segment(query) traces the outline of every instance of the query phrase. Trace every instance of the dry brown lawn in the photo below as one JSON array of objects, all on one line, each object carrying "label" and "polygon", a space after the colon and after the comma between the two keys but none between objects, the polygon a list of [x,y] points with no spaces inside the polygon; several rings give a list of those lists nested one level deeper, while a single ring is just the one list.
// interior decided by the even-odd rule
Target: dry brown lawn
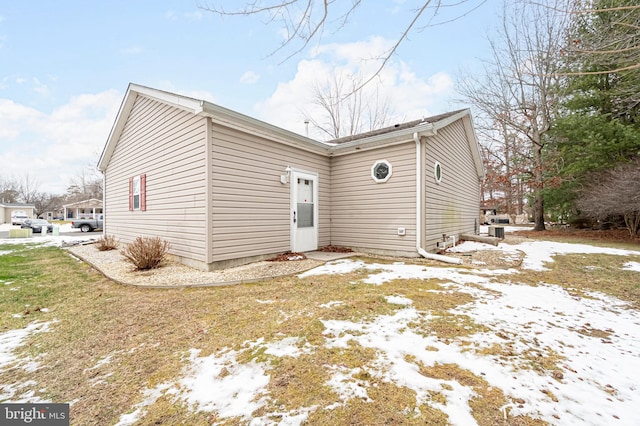
[{"label": "dry brown lawn", "polygon": [[[375,358],[375,351],[353,343],[348,349],[322,347],[327,337],[321,320],[366,321],[396,312],[404,306],[385,302],[385,296],[400,292],[412,301],[417,310],[431,312],[437,319],[428,324],[412,324],[417,332],[436,333],[440,339],[464,341],[466,336],[484,329],[468,317],[452,314],[451,309],[468,303],[473,296],[459,292],[429,292],[424,289],[443,290],[440,280],[395,280],[382,286],[353,284],[371,272],[359,271],[346,275],[313,276],[305,279],[290,277],[237,286],[181,289],[146,289],[117,285],[58,248],[29,248],[0,257],[0,333],[24,327],[35,321],[54,321],[49,332],[33,334],[16,355],[38,361],[40,368],[32,372],[13,364],[0,370],[0,386],[10,385],[15,394],[6,400],[31,392],[42,400],[71,403],[72,425],[111,425],[140,402],[143,390],[178,380],[192,348],[202,357],[225,350],[241,351],[240,363],[263,362],[270,364],[269,402],[254,415],[313,406],[325,407],[342,401],[326,383],[330,377],[327,364],[354,370]],[[355,398],[332,410],[318,409],[308,414],[308,424],[447,424],[446,414],[428,404],[417,405],[414,391],[367,375],[358,378],[369,383],[369,395],[375,404]],[[551,271],[521,273],[517,280],[535,285],[543,279],[570,287],[575,291],[599,290],[640,305],[640,289],[633,275],[620,270],[620,259],[604,255],[578,256],[559,256]],[[544,422],[524,416],[505,418],[500,408],[512,400],[482,378],[453,364],[418,365],[420,374],[434,378],[448,378],[470,387],[478,394],[470,402],[472,413],[479,425],[521,424],[535,426]],[[200,411],[166,394],[149,407],[139,424],[240,424],[241,418],[217,418],[215,413]],[[297,357],[272,357],[259,350],[247,350],[246,341],[272,341],[292,336],[319,349]],[[541,359],[539,354],[530,354],[531,368],[547,371],[557,370],[560,360],[551,352]],[[507,343],[486,350],[493,355],[509,357],[511,349]],[[603,269],[584,277],[585,266],[596,263]],[[346,302],[328,309],[320,306],[338,300]],[[443,399],[436,392],[430,396],[434,402]],[[605,330],[583,331],[597,333]]]}]

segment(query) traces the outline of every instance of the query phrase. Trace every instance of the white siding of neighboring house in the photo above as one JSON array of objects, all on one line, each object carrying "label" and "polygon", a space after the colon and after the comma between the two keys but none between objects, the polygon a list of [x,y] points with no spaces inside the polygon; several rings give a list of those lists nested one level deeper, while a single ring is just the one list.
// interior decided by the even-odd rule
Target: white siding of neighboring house
[{"label": "white siding of neighboring house", "polygon": [[[426,139],[425,152],[425,232],[424,249],[428,251],[436,251],[436,243],[442,239],[442,234],[455,235],[462,233],[473,234],[475,222],[479,216],[480,192],[480,183],[462,121],[458,120],[445,128],[439,129],[437,135]],[[434,164],[436,160],[440,163],[442,171],[442,180],[438,185],[434,176]]]},{"label": "white siding of neighboring house", "polygon": [[[170,253],[182,258],[185,263],[201,267],[207,260],[205,233],[203,229],[206,215],[206,150],[206,119],[139,95],[133,107],[105,172],[105,190],[106,234],[113,234],[123,243],[129,243],[139,236],[158,236],[172,244]],[[146,211],[129,211],[129,178],[146,173]]]},{"label": "white siding of neighboring house", "polygon": [[261,258],[290,250],[290,184],[281,184],[280,179],[287,166],[319,174],[319,229],[318,246],[328,245],[330,241],[330,161],[329,157],[305,151],[214,123],[211,131],[212,151],[211,165],[212,183],[210,198],[212,211],[211,260],[217,263],[216,268],[245,262],[251,258]]},{"label": "white siding of neighboring house", "polygon": [[[367,251],[412,256],[416,256],[416,177],[415,142],[333,157],[332,166],[331,242],[333,245],[350,247]],[[371,177],[371,168],[377,160],[387,160],[392,166],[392,176],[387,182],[377,183]],[[398,236],[398,227],[406,228],[406,235]]]}]

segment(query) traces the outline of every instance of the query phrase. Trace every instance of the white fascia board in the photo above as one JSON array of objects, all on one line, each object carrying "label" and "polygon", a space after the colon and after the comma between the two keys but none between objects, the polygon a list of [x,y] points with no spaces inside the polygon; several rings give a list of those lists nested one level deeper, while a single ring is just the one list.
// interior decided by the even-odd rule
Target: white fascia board
[{"label": "white fascia board", "polygon": [[470,109],[465,109],[449,117],[434,123],[435,130],[445,127],[460,119],[462,120],[470,150],[474,161],[478,178],[483,180],[485,173],[478,140],[474,128]]},{"label": "white fascia board", "polygon": [[168,104],[180,109],[196,114],[200,112],[202,101],[139,85],[130,83],[104,148],[97,165],[98,171],[105,172],[111,157],[125,125],[130,112],[138,96],[141,95],[155,100],[162,103]]},{"label": "white fascia board", "polygon": [[155,100],[195,114],[202,112],[202,105],[204,101],[160,90],[134,84],[132,84],[130,88],[132,90],[143,96],[148,97]]},{"label": "white fascia board", "polygon": [[386,133],[331,146],[329,150],[333,156],[339,156],[368,150],[375,149],[381,146],[391,146],[409,142],[413,142],[414,133],[417,133],[421,136],[434,136],[436,133],[433,123],[425,123],[413,127]]},{"label": "white fascia board", "polygon": [[199,115],[210,117],[213,122],[223,126],[250,133],[261,137],[270,140],[307,151],[317,153],[323,155],[328,155],[329,145],[303,136],[256,119],[218,105],[203,101],[202,106],[202,111]]},{"label": "white fascia board", "polygon": [[485,173],[484,166],[481,153],[479,144],[475,130],[470,112],[463,118],[463,123],[467,137],[472,156],[475,164],[476,165],[477,175],[480,180],[484,179]]},{"label": "white fascia board", "polygon": [[434,128],[437,134],[437,130],[448,126],[454,122],[466,116],[470,115],[470,109],[465,109],[455,114],[434,123],[433,122]]}]

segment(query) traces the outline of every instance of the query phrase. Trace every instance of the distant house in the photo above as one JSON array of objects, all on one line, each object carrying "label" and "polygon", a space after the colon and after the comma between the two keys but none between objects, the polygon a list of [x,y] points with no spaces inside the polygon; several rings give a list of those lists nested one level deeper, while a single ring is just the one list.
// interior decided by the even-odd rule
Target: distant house
[{"label": "distant house", "polygon": [[39,218],[51,221],[52,220],[60,220],[64,218],[64,209],[62,208],[58,208],[60,209],[50,210],[44,211],[43,213],[39,215]]},{"label": "distant house", "polygon": [[8,223],[12,223],[11,219],[12,213],[17,212],[24,212],[29,218],[33,218],[35,214],[34,212],[35,208],[34,204],[16,203],[6,203],[2,202],[4,203],[0,203],[0,224]]},{"label": "distant house", "polygon": [[435,251],[444,234],[450,236],[474,232],[478,225],[478,209],[483,168],[469,110],[461,110],[324,143],[288,131],[205,101],[132,84],[128,89],[98,164],[104,175],[105,207],[109,212],[104,232],[126,243],[138,236],[158,236],[171,243],[171,254],[184,263],[203,270],[211,270],[266,258],[286,251],[305,252],[329,245],[344,246],[365,252],[418,257]]},{"label": "distant house", "polygon": [[66,219],[92,219],[103,213],[103,201],[98,199],[90,199],[63,205],[64,217]]}]

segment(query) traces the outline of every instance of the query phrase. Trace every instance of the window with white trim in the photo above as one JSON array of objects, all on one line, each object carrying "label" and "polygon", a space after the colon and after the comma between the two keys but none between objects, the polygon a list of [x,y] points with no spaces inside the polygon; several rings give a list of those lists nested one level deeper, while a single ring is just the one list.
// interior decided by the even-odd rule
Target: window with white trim
[{"label": "window with white trim", "polygon": [[442,169],[440,163],[436,161],[434,165],[434,177],[436,181],[436,183],[440,183],[442,179]]},{"label": "window with white trim", "polygon": [[383,183],[389,180],[392,174],[392,165],[386,160],[379,160],[374,163],[371,169],[371,176],[374,181],[378,183]]},{"label": "window with white trim", "polygon": [[140,208],[140,176],[135,176],[133,179],[133,188],[132,192],[133,198],[133,209],[135,210],[139,210]]},{"label": "window with white trim", "polygon": [[135,176],[129,178],[129,211],[139,210],[142,211],[146,211],[146,174],[143,174]]}]

